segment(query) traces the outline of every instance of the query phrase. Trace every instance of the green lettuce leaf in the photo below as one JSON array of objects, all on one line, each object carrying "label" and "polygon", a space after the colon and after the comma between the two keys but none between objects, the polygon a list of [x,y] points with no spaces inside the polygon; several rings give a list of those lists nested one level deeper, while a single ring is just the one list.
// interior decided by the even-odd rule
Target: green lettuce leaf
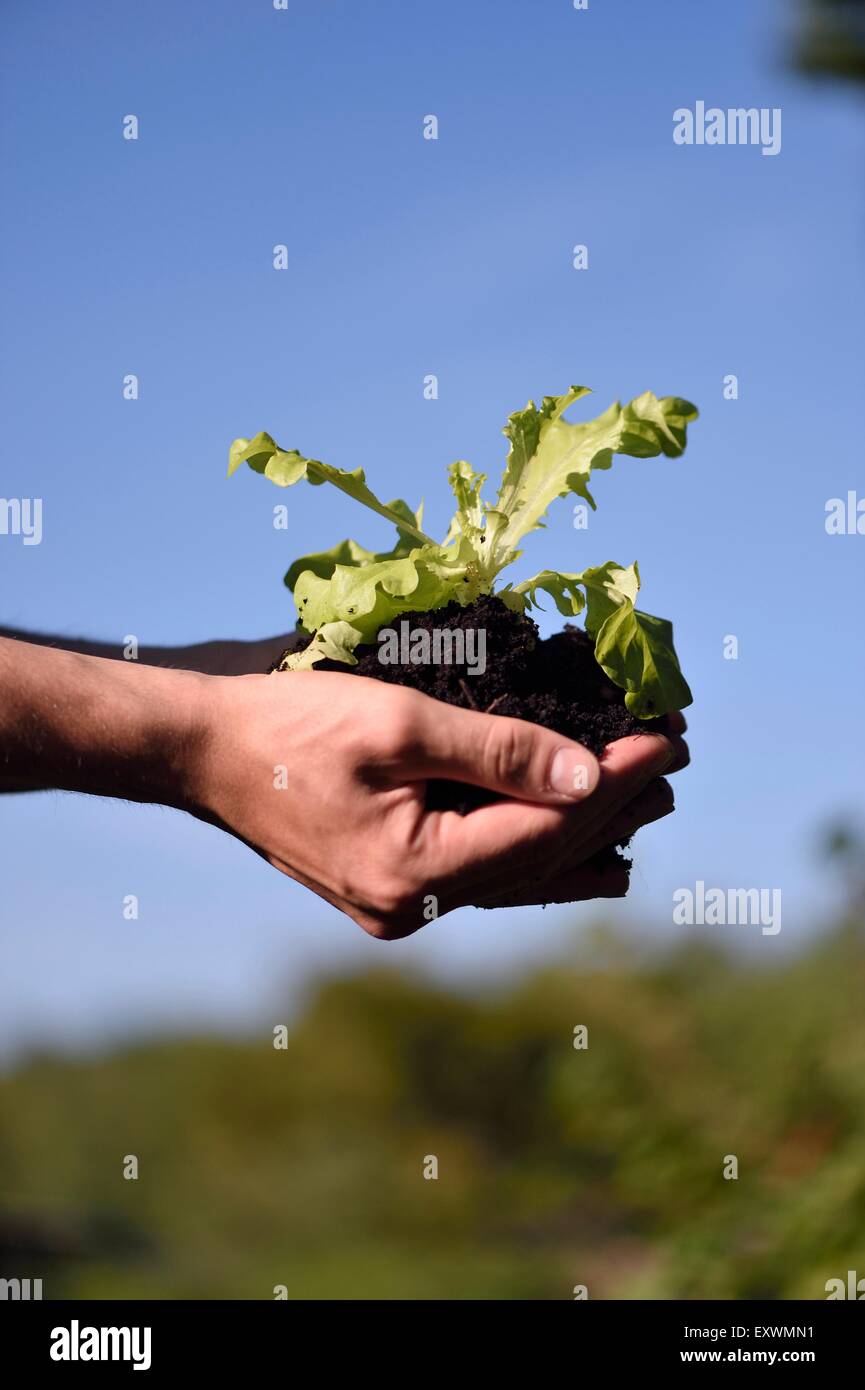
[{"label": "green lettuce leaf", "polygon": [[475,473],[467,462],[460,460],[449,466],[449,479],[451,488],[457,501],[457,510],[451,522],[445,544],[459,537],[463,538],[476,561],[482,563],[485,558],[483,547],[486,542],[486,508],[480,493],[487,475]]},{"label": "green lettuce leaf", "polygon": [[592,636],[596,637],[607,618],[624,604],[634,605],[640,588],[640,577],[636,562],[630,566],[624,568],[613,561],[600,566],[587,569],[578,577],[585,587],[587,602],[586,629]]},{"label": "green lettuce leaf", "polygon": [[587,601],[579,585],[583,576],[546,570],[529,579],[500,591],[499,596],[510,606],[522,611],[530,607],[542,607],[537,598],[537,590],[548,592],[553,599],[559,612],[566,616],[578,616],[583,610]]},{"label": "green lettuce leaf", "polygon": [[636,609],[635,604],[640,585],[639,571],[636,563],[626,567],[610,562],[577,574],[564,574],[547,570],[500,593],[503,600],[523,612],[526,606],[540,606],[536,597],[539,590],[549,593],[564,616],[576,615],[586,609],[586,629],[595,640],[595,657],[610,678],[626,691],[625,704],[637,718],[652,718],[692,703],[691,691],[681,674],[673,645],[672,624]]},{"label": "green lettuce leaf", "polygon": [[345,567],[360,567],[406,557],[417,546],[412,538],[399,540],[390,551],[377,553],[367,550],[352,539],[347,539],[326,551],[312,553],[295,560],[284,576],[284,584],[293,592],[300,574],[310,571],[321,579],[327,580],[331,578],[337,565]]},{"label": "green lettuce leaf", "polygon": [[252,439],[238,438],[230,445],[228,473],[229,477],[246,461],[251,469],[263,475],[280,487],[290,486],[304,479],[317,486],[327,482],[393,523],[400,532],[406,532],[422,543],[434,543],[421,529],[415,514],[401,498],[389,504],[382,503],[367,486],[362,468],[349,472],[305,457],[295,450],[287,451],[281,449],[268,433],[261,432]]},{"label": "green lettuce leaf", "polygon": [[[450,466],[449,479],[457,507],[444,541],[440,545],[422,530],[422,507],[415,513],[402,498],[383,504],[367,486],[363,469],[346,472],[281,447],[266,433],[233,441],[229,457],[229,476],[244,463],[282,488],[304,479],[314,485],[330,483],[397,527],[397,540],[391,551],[373,552],[351,539],[294,561],[284,581],[293,592],[301,625],[315,636],[307,651],[286,659],[287,669],[305,669],[326,656],[352,665],[354,649],[407,610],[433,611],[454,600],[464,605],[492,590],[499,572],[521,554],[517,546],[523,536],[540,526],[551,501],[572,491],[596,507],[587,485],[591,472],[610,468],[615,455],[678,457],[686,447],[687,425],[698,416],[695,406],[678,397],[657,398],[649,391],[623,406],[617,402],[594,420],[574,424],[563,418],[565,410],[588,393],[587,387],[575,386],[561,396],[547,396],[510,416],[504,431],[510,445],[495,505],[485,502],[481,492],[486,479],[462,459]],[[601,666],[624,691],[627,707],[640,718],[650,718],[692,702],[675,655],[671,624],[635,608],[641,581],[636,563],[626,568],[610,562],[575,574],[544,570],[530,579],[498,589],[501,600],[520,613],[539,605],[538,593],[548,593],[563,616],[573,617],[585,611],[585,623]]]},{"label": "green lettuce leaf", "polygon": [[319,660],[330,659],[349,665],[356,665],[357,661],[353,653],[360,640],[360,633],[348,623],[334,622],[325,625],[315,633],[307,647],[302,651],[286,655],[279,665],[278,670],[310,670]]},{"label": "green lettuce leaf", "polygon": [[588,479],[593,469],[609,469],[616,453],[642,457],[664,454],[671,458],[680,455],[685,447],[687,423],[698,415],[692,404],[672,396],[660,400],[648,391],[624,407],[617,402],[594,421],[570,424],[561,417],[569,406],[588,393],[589,387],[572,386],[563,396],[545,397],[539,410],[531,400],[525,409],[510,416],[504,432],[511,443],[497,500],[489,514],[495,521],[490,561],[495,572],[516,557],[515,544],[530,531],[539,527],[551,502],[570,491],[585,498],[594,509],[596,505],[588,489]]},{"label": "green lettuce leaf", "polygon": [[429,611],[444,606],[453,599],[465,604],[477,595],[455,550],[431,545],[416,548],[408,556],[356,565],[335,564],[327,579],[308,568],[297,577],[294,587],[294,597],[301,624],[307,631],[315,631],[327,624],[337,622],[348,623],[358,631],[363,642],[371,641],[380,627],[388,624],[401,613],[414,610]]},{"label": "green lettuce leaf", "polygon": [[671,623],[636,609],[629,603],[624,603],[611,613],[598,632],[595,650],[596,659],[613,681],[626,691],[625,705],[638,719],[649,719],[690,705],[693,699],[690,689],[681,672],[674,648]]}]

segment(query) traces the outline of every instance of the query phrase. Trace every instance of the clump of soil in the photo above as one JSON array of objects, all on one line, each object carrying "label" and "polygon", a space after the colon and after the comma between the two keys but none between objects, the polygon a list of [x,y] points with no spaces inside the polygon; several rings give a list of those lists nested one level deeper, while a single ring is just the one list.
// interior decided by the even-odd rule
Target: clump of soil
[{"label": "clump of soil", "polygon": [[[411,632],[468,629],[485,632],[485,670],[480,674],[464,664],[384,664],[378,642],[356,648],[357,666],[351,667],[325,659],[312,669],[354,674],[407,686],[448,703],[538,723],[582,744],[600,757],[607,743],[633,733],[664,729],[665,720],[638,721],[624,706],[624,692],[609,680],[595,659],[593,640],[581,629],[567,623],[563,631],[543,640],[534,621],[514,612],[495,596],[484,596],[464,607],[455,602],[432,612],[405,612],[388,625],[399,635],[403,621]],[[494,793],[457,782],[428,782],[428,803],[431,809],[453,809],[463,814],[496,799]],[[592,859],[594,867],[631,865],[611,847]]]}]

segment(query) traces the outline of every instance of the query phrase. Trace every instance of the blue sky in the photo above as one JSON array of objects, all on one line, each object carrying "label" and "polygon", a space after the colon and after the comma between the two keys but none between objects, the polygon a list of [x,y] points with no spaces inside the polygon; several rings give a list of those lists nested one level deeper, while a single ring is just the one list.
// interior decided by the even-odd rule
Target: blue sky
[{"label": "blue sky", "polygon": [[[680,655],[693,689],[692,768],[679,779],[677,816],[640,834],[632,895],[614,915],[640,934],[672,937],[671,890],[694,883],[782,888],[785,928],[773,939],[741,927],[703,931],[761,954],[785,948],[832,899],[813,857],[812,832],[832,814],[861,810],[861,760],[852,721],[864,680],[861,605],[865,537],[825,535],[825,501],[864,486],[861,440],[865,124],[861,97],[791,75],[784,56],[793,4],[596,3],[579,13],[566,0],[412,4],[374,0],[291,0],[285,13],[264,0],[71,6],[10,0],[3,8],[2,163],[7,212],[0,230],[4,303],[2,496],[43,497],[43,543],[0,535],[0,621],[120,642],[128,632],[155,643],[270,634],[294,624],[281,576],[293,556],[352,534],[372,546],[388,540],[386,526],[319,488],[280,493],[249,473],[225,481],[227,442],[260,429],[343,468],[362,465],[380,495],[424,499],[433,530],[448,520],[444,465],[459,456],[493,473],[503,459],[502,423],[524,400],[583,382],[596,389],[595,409],[647,389],[694,399],[703,411],[683,460],[622,460],[598,480],[589,530],[574,531],[567,501],[528,543],[522,572],[639,559],[646,609],[674,618]],[[389,959],[476,983],[553,946],[595,910],[457,914],[407,942],[385,948],[218,832],[165,810],[51,794],[0,801],[4,978],[0,1041],[81,1041],[166,1023],[240,1025],[263,1000],[299,992],[315,972]],[[782,148],[674,146],[672,111],[696,104],[782,108]],[[272,506],[289,503],[289,532],[273,530]],[[120,915],[125,893],[142,900],[137,924]],[[571,267],[573,244],[589,246],[588,271]],[[140,377],[139,400],[122,399],[124,374]],[[739,661],[722,660],[723,637],[739,637]],[[722,399],[725,374],[739,376],[739,400]],[[139,116],[139,140],[121,138],[125,115]],[[272,269],[274,244],[288,245],[288,270]],[[439,376],[439,400],[422,398],[425,374]],[[422,119],[437,114],[439,140],[422,139]]]}]

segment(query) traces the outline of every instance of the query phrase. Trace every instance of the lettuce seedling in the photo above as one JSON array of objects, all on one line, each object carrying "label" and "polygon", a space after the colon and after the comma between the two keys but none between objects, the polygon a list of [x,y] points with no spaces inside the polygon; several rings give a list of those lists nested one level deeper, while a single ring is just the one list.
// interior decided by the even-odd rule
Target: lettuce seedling
[{"label": "lettuce seedling", "polygon": [[596,659],[612,681],[624,690],[626,707],[638,718],[652,718],[690,704],[692,697],[674,651],[671,623],[636,608],[640,577],[636,561],[627,568],[611,562],[573,574],[546,569],[520,582],[499,583],[499,575],[520,556],[519,543],[528,532],[543,526],[546,511],[555,498],[574,493],[596,508],[587,484],[593,471],[610,469],[615,455],[677,457],[685,450],[687,426],[699,413],[687,400],[645,393],[624,406],[617,402],[593,421],[574,423],[563,419],[566,409],[590,391],[575,385],[562,396],[550,396],[511,415],[503,431],[510,444],[495,504],[484,501],[480,492],[487,478],[462,460],[451,465],[448,475],[457,506],[445,539],[439,543],[422,530],[422,507],[415,512],[402,498],[383,504],[368,488],[363,470],[344,471],[279,446],[267,432],[235,440],[229,449],[229,477],[244,463],[282,488],[304,479],[316,486],[328,482],[395,525],[398,540],[391,550],[377,554],[350,540],[295,561],[284,578],[295,599],[300,625],[312,638],[305,651],[284,657],[281,669],[304,669],[325,658],[356,665],[354,649],[406,611],[433,611],[456,599],[463,606],[490,592],[520,614],[539,606],[538,592],[549,593],[561,613],[570,618],[585,612],[585,628],[594,641]]}]

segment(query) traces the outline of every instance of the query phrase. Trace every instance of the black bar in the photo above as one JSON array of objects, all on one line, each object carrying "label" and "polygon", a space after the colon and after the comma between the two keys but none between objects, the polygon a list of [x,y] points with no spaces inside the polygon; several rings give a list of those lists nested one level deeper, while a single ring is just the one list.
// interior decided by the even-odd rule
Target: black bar
[{"label": "black bar", "polygon": [[[8,1302],[0,1304],[0,1341],[4,1366],[61,1376],[133,1373],[134,1359],[150,1377],[185,1371],[248,1379],[253,1368],[273,1368],[289,1377],[308,1378],[310,1357],[318,1373],[330,1373],[343,1356],[350,1374],[367,1375],[376,1364],[380,1373],[414,1379],[419,1371],[426,1380],[438,1362],[446,1375],[480,1357],[485,1372],[500,1362],[513,1369],[514,1359],[529,1353],[534,1364],[533,1381],[561,1355],[576,1376],[587,1370],[664,1372],[675,1368],[760,1366],[767,1371],[799,1365],[822,1376],[860,1366],[865,1314],[859,1301],[716,1302],[599,1302],[501,1304],[473,1302],[468,1317],[462,1305],[348,1302],[146,1302],[142,1301]],[[70,1354],[77,1348],[79,1360],[52,1360],[51,1350]],[[118,1329],[118,1337],[95,1335],[91,1329]],[[82,1359],[97,1348],[107,1359]],[[108,1359],[115,1351],[128,1359]]]}]

